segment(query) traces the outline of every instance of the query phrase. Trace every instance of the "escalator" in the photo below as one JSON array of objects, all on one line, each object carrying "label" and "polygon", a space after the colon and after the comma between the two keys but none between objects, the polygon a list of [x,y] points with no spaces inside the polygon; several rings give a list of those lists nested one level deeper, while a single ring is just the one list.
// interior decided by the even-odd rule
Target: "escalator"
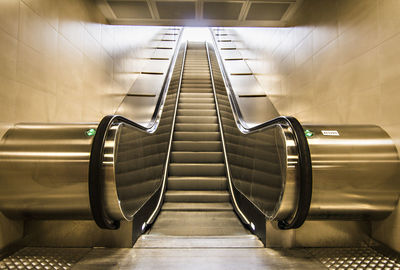
[{"label": "escalator", "polygon": [[204,247],[217,246],[232,247],[236,246],[247,247],[263,247],[262,243],[244,227],[236,215],[230,201],[224,156],[212,82],[205,43],[188,42],[178,103],[176,120],[173,129],[173,136],[170,160],[168,171],[167,188],[165,195],[165,200],[158,218],[147,234],[141,237],[134,247],[174,247],[178,246],[189,247]]},{"label": "escalator", "polygon": [[[260,248],[268,245],[268,238],[273,238],[282,231],[301,227],[306,220],[346,220],[367,221],[385,218],[396,208],[400,186],[399,181],[392,181],[400,175],[398,154],[392,139],[379,127],[371,125],[303,125],[293,117],[282,116],[249,128],[243,120],[239,98],[234,92],[217,46],[202,42],[188,42],[175,51],[151,121],[146,127],[117,115],[105,116],[100,123],[60,124],[17,124],[6,133],[0,146],[0,210],[10,218],[19,219],[94,221],[98,227],[115,232],[108,244],[118,238],[131,240],[130,247],[145,250],[149,248]],[[81,247],[80,236],[94,231],[92,224],[82,222],[76,238]],[[104,231],[95,227],[98,238],[103,238]],[[56,227],[54,235],[68,235],[58,232]],[[292,239],[296,237],[293,231],[288,234]],[[266,223],[270,225],[268,235]]]}]

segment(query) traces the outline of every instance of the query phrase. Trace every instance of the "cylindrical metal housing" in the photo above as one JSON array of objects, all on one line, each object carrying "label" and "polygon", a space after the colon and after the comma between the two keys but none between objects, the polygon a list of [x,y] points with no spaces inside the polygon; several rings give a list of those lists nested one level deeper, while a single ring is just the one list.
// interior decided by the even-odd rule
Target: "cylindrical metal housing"
[{"label": "cylindrical metal housing", "polygon": [[[93,140],[99,125],[90,124],[19,124],[9,130],[0,142],[0,211],[12,218],[58,219],[93,219],[90,186],[88,181]],[[103,187],[100,195],[100,199],[97,203],[101,203],[106,215],[113,220],[132,220],[134,214],[153,194],[159,187],[161,183],[170,133],[170,108],[165,111],[165,119],[154,133],[149,133],[122,122],[117,119],[112,121],[107,129],[99,152],[102,157],[100,161],[97,184]]]},{"label": "cylindrical metal housing", "polygon": [[8,131],[0,142],[0,211],[11,217],[45,218],[64,219],[88,219],[92,218],[88,193],[88,170],[91,147],[93,139],[93,132],[98,124],[92,124],[19,124]]},{"label": "cylindrical metal housing", "polygon": [[366,126],[352,125],[333,126],[311,125],[304,125],[308,141],[312,162],[313,184],[312,199],[308,219],[378,219],[383,218],[392,212],[396,207],[400,190],[400,171],[398,154],[393,141],[385,131],[377,126],[370,125]]}]

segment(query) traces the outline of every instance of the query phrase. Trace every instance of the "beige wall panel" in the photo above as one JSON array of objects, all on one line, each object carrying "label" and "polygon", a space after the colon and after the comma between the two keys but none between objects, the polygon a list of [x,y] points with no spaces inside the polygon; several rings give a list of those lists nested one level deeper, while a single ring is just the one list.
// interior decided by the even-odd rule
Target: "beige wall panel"
[{"label": "beige wall panel", "polygon": [[[0,5],[0,138],[12,124],[19,122],[86,122],[99,121],[104,115],[114,113],[137,77],[136,71],[140,71],[145,63],[144,59],[155,51],[149,52],[147,44],[160,33],[161,27],[138,27],[110,26],[91,0],[1,0]],[[23,235],[22,222],[9,220],[0,214],[0,249]]]}]

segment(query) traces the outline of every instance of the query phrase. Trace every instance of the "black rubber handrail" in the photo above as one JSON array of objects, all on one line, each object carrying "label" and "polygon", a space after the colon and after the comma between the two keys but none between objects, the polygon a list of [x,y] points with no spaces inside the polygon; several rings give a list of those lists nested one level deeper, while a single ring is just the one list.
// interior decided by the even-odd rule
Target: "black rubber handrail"
[{"label": "black rubber handrail", "polygon": [[285,230],[299,228],[307,218],[310,207],[312,195],[312,168],[311,157],[308,142],[301,124],[296,118],[289,116],[281,116],[252,127],[249,127],[245,122],[228,76],[223,62],[220,55],[213,31],[210,27],[214,47],[217,60],[220,67],[221,73],[229,99],[237,127],[242,133],[246,134],[255,132],[259,132],[265,129],[268,129],[275,125],[282,125],[289,126],[294,134],[294,138],[297,148],[299,157],[298,161],[299,177],[300,177],[299,186],[298,200],[295,212],[293,216],[287,220],[279,220],[278,223],[279,228]]},{"label": "black rubber handrail", "polygon": [[89,191],[90,205],[93,217],[96,223],[100,228],[114,230],[119,228],[120,222],[112,219],[108,216],[105,209],[104,192],[105,187],[103,181],[101,181],[104,155],[104,144],[106,139],[106,135],[111,126],[116,123],[123,123],[144,131],[147,129],[144,127],[120,115],[108,115],[103,118],[96,129],[96,133],[93,140],[90,157],[89,166]]},{"label": "black rubber handrail", "polygon": [[104,156],[104,144],[106,139],[106,135],[111,126],[116,122],[126,124],[139,130],[148,133],[152,133],[156,131],[159,123],[160,114],[166,98],[180,46],[179,47],[182,31],[180,28],[180,33],[175,50],[168,68],[156,106],[149,125],[144,126],[119,115],[107,115],[101,120],[96,130],[92,145],[89,166],[88,180],[90,203],[93,219],[100,228],[114,230],[118,229],[120,226],[120,222],[114,220],[108,216],[105,208],[104,191],[105,187],[103,181],[101,181],[102,167]]}]

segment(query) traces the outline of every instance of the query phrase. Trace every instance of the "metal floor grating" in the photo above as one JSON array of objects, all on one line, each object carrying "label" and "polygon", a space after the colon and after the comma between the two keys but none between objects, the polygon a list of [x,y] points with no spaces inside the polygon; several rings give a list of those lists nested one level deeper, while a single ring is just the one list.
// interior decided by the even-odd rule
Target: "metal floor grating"
[{"label": "metal floor grating", "polygon": [[[174,255],[177,250],[160,249],[150,250],[134,249],[111,249],[103,248],[99,249],[85,248],[39,248],[27,247],[0,261],[0,269],[57,269],[61,270],[72,269],[120,269],[119,265],[124,269],[142,269],[145,265],[150,267],[145,269],[153,269],[155,261],[159,269],[186,269],[187,263],[185,268],[176,268],[175,263],[168,265],[168,252],[171,251]],[[292,249],[286,250],[290,253],[277,253],[270,249],[241,249],[239,253],[246,252],[250,253],[245,258],[251,257],[250,261],[261,267],[253,269],[319,269],[324,268],[334,270],[370,270],[374,269],[385,270],[400,270],[400,258],[399,254],[385,248],[377,247],[337,248],[316,248]],[[187,257],[189,263],[194,258],[207,265],[210,255],[206,249],[199,249],[193,258]],[[199,251],[206,252],[207,256],[202,259],[202,255],[197,254]],[[183,249],[178,252],[189,252],[191,249]],[[228,251],[226,249],[222,251],[230,253],[236,249]],[[229,259],[225,253],[223,259]],[[248,259],[243,259],[247,266]],[[230,269],[222,267],[217,269]],[[96,252],[101,252],[100,257]],[[319,265],[318,261],[323,265]],[[173,268],[167,266],[174,266]]]},{"label": "metal floor grating", "polygon": [[400,259],[398,255],[393,252],[382,249],[378,251],[379,250],[369,247],[359,247],[355,248],[311,248],[307,250],[326,267],[331,270],[370,270],[374,269],[391,270],[400,270]]},{"label": "metal floor grating", "polygon": [[54,269],[63,270],[70,269],[83,257],[92,249],[86,248],[40,248],[28,247],[22,249],[10,256],[5,258],[4,260],[0,261],[0,269]]}]

